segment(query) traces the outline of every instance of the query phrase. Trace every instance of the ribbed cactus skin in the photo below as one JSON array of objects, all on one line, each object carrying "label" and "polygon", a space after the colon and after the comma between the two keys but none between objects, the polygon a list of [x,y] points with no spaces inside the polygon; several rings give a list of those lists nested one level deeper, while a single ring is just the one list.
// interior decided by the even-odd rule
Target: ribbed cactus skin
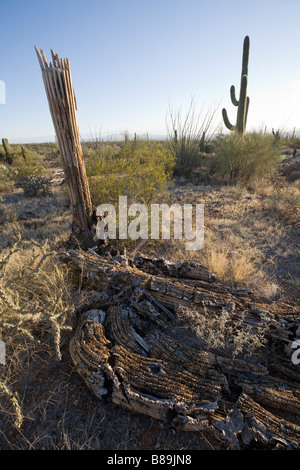
[{"label": "ribbed cactus skin", "polygon": [[232,131],[236,131],[244,135],[246,127],[247,118],[250,99],[247,96],[248,74],[249,48],[250,50],[250,40],[249,36],[244,37],[243,49],[242,66],[241,79],[239,101],[236,98],[235,88],[233,84],[230,89],[230,94],[233,105],[238,107],[237,113],[236,126],[232,125],[228,118],[227,112],[225,108],[223,108],[222,113],[224,123],[227,128]]}]

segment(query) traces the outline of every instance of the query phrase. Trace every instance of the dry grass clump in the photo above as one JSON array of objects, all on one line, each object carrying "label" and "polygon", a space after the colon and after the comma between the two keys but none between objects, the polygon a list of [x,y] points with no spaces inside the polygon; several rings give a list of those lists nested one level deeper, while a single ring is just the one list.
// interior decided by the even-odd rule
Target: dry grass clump
[{"label": "dry grass clump", "polygon": [[[213,223],[206,231],[206,242],[204,248],[196,256],[199,262],[207,267],[223,282],[227,285],[233,288],[243,288],[250,289],[260,295],[269,296],[273,297],[277,291],[277,286],[270,269],[272,263],[271,259],[267,262],[262,251],[262,247],[255,246],[255,239],[251,238],[251,232],[244,227],[244,230],[239,231],[236,223],[226,225]],[[193,258],[193,253],[188,256]]]},{"label": "dry grass clump", "polygon": [[22,425],[23,421],[23,415],[20,404],[19,397],[17,393],[13,393],[6,383],[5,385],[5,383],[1,380],[0,381],[0,390],[3,397],[7,399],[12,408],[12,415],[14,415],[14,424],[17,429],[20,429]]},{"label": "dry grass clump", "polygon": [[208,266],[216,275],[220,279],[238,285],[249,286],[254,284],[253,281],[257,284],[263,281],[264,277],[262,271],[258,268],[257,258],[254,253],[256,251],[253,249],[249,251],[230,250],[230,240],[226,240],[223,247],[216,247],[207,251],[203,256],[203,263]]},{"label": "dry grass clump", "polygon": [[279,222],[286,227],[293,228],[300,228],[300,180],[279,187],[275,185],[273,185],[271,193],[268,198],[265,198],[262,205],[262,209],[266,216],[267,217]]},{"label": "dry grass clump", "polygon": [[48,251],[50,247],[31,242],[30,246],[20,252],[17,248],[17,242],[1,260],[0,288],[1,318],[0,325],[4,333],[19,335],[39,344],[46,330],[53,338],[53,357],[59,361],[61,357],[60,348],[60,335],[61,329],[70,328],[67,322],[72,309],[66,268],[55,261],[55,252]]},{"label": "dry grass clump", "polygon": [[18,250],[18,240],[12,248],[5,253],[0,262],[0,326],[6,349],[6,362],[0,371],[0,387],[3,398],[0,402],[0,411],[7,410],[7,401],[12,408],[11,414],[14,420],[14,425],[19,429],[23,421],[22,410],[17,393],[12,391],[11,386],[30,359],[44,351],[55,361],[61,361],[61,335],[63,331],[71,329],[71,315],[73,311],[66,268],[55,261],[54,252],[49,251],[49,247],[32,242],[25,248]]},{"label": "dry grass clump", "polygon": [[17,233],[21,234],[22,241],[29,242],[32,240],[42,244],[48,241],[53,246],[61,240],[67,240],[71,233],[71,228],[72,216],[69,210],[69,201],[67,197],[60,193],[56,192],[51,196],[40,198],[25,197],[20,191],[13,194],[6,194],[1,196],[0,215],[0,249],[10,248]]}]

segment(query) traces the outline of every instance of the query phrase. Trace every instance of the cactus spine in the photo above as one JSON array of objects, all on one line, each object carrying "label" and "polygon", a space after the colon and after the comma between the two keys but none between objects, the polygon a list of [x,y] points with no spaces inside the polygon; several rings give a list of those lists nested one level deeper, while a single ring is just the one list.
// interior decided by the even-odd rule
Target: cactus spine
[{"label": "cactus spine", "polygon": [[250,40],[248,35],[244,39],[243,50],[242,67],[241,80],[239,100],[236,99],[235,89],[234,85],[231,86],[230,91],[231,100],[234,106],[238,106],[236,124],[235,126],[231,124],[228,118],[226,109],[223,107],[222,113],[224,122],[227,128],[232,131],[236,131],[241,134],[244,135],[246,127],[247,117],[249,105],[249,97],[247,97],[248,71],[249,50],[250,46]]}]

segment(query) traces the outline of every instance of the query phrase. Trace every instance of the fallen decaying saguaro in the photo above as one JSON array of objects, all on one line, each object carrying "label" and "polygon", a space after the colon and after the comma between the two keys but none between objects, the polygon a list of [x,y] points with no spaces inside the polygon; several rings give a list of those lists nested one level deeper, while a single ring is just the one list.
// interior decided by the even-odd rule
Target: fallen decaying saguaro
[{"label": "fallen decaying saguaro", "polygon": [[[133,260],[118,256],[99,256],[92,252],[70,250],[59,254],[60,260],[72,264],[90,293],[90,299],[78,308],[79,321],[70,345],[70,353],[77,370],[90,390],[100,399],[105,397],[121,407],[153,417],[179,429],[189,431],[204,430],[211,433],[231,449],[261,448],[268,449],[298,449],[300,445],[300,381],[299,366],[292,363],[290,346],[299,328],[299,311],[294,307],[279,303],[268,305],[261,303],[249,293],[241,291],[233,292],[221,283],[204,267],[191,263],[170,264],[163,260],[153,260],[137,257]],[[262,351],[247,357],[236,356],[227,351],[216,348],[205,348],[193,330],[178,320],[179,307],[187,307],[203,315],[218,316],[225,309],[230,315],[233,324],[243,317],[243,322],[255,332],[260,325],[264,325],[266,343]]]}]

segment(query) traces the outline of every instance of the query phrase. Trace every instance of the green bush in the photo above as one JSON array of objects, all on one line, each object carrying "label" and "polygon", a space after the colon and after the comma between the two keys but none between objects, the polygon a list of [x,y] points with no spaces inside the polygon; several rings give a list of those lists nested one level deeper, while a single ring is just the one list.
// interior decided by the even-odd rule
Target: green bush
[{"label": "green bush", "polygon": [[0,146],[0,162],[7,162],[6,156],[3,146]]},{"label": "green bush", "polygon": [[10,147],[9,158],[0,152],[0,160],[5,161],[5,164],[0,165],[0,192],[9,192],[13,191],[15,184],[19,184],[23,178],[39,177],[43,177],[47,176],[49,172],[43,164],[44,158],[43,156],[23,146],[12,145]]},{"label": "green bush", "polygon": [[49,142],[47,143],[37,143],[27,144],[24,146],[26,153],[28,152],[32,152],[36,154],[42,155],[45,160],[51,162],[60,164],[60,158],[58,144],[53,142]]},{"label": "green bush", "polygon": [[274,169],[276,165],[281,159],[279,146],[274,145],[274,136],[263,134],[260,132],[251,132],[243,136],[237,133],[219,136],[215,144],[214,170],[217,176],[224,180],[234,183],[248,184],[262,177]]},{"label": "green bush", "polygon": [[150,203],[156,195],[164,192],[167,187],[167,183],[173,172],[174,164],[174,158],[168,148],[166,143],[161,143],[141,140],[127,141],[119,145],[106,143],[96,150],[90,150],[86,165],[92,201],[95,206],[104,203],[117,204],[119,196],[127,196],[129,202]]},{"label": "green bush", "polygon": [[0,193],[3,192],[10,192],[13,190],[14,186],[14,180],[16,176],[16,174],[14,170],[4,165],[0,164]]},{"label": "green bush", "polygon": [[35,152],[23,149],[23,151],[15,151],[14,154],[11,167],[15,170],[17,182],[21,178],[27,176],[37,175],[42,176],[46,175],[47,171],[43,165],[42,166],[43,157]]}]

